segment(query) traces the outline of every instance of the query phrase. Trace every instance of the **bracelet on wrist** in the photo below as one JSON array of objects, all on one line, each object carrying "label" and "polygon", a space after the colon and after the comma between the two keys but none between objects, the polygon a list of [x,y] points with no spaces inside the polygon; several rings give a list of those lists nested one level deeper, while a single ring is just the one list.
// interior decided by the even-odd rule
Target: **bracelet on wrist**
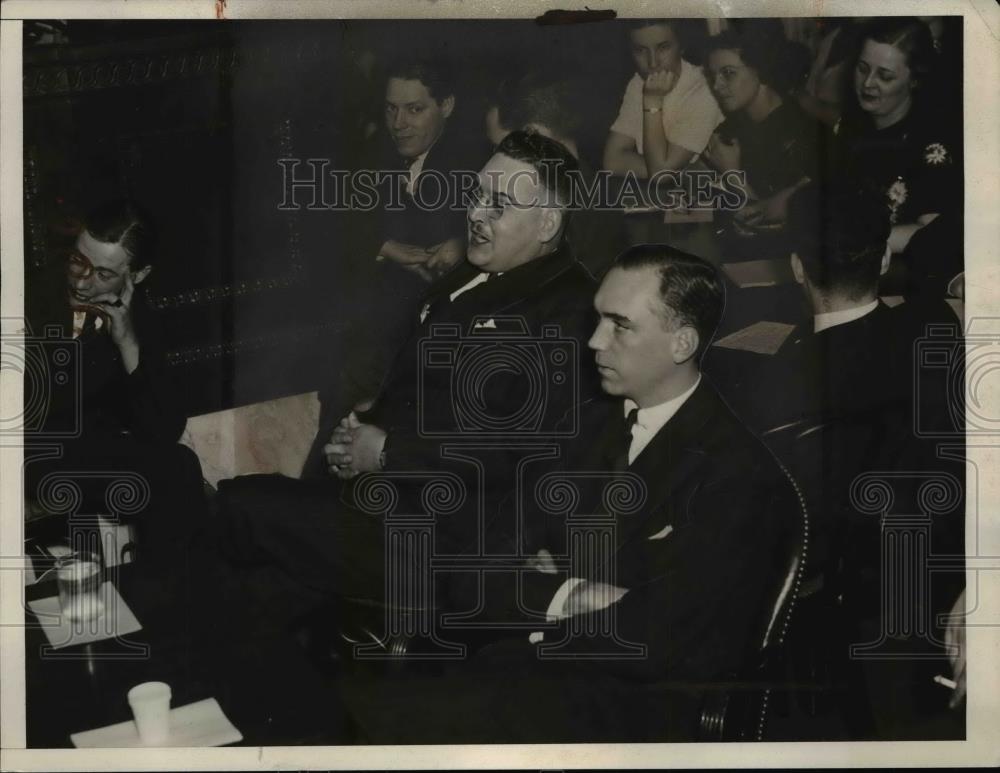
[{"label": "bracelet on wrist", "polygon": [[643,112],[645,113],[654,114],[662,112],[662,108],[658,107],[648,108],[650,107],[643,107]]}]

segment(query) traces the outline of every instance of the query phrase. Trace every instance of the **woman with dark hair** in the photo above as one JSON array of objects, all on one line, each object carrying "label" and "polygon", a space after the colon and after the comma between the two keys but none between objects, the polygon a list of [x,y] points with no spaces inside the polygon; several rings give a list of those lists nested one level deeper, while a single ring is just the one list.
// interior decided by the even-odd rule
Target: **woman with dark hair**
[{"label": "woman with dark hair", "polygon": [[[834,174],[849,186],[864,181],[884,191],[891,213],[892,229],[889,244],[893,254],[905,253],[911,276],[919,285],[931,274],[941,274],[945,282],[961,270],[961,229],[946,225],[960,223],[962,192],[956,137],[960,137],[960,121],[952,111],[940,111],[932,95],[926,92],[938,61],[928,25],[913,17],[890,17],[876,22],[865,29],[853,76],[855,103],[849,105],[835,131]],[[922,243],[935,246],[928,251],[937,252],[941,245],[951,243],[952,261],[945,255],[936,256],[937,267],[927,263]],[[941,216],[947,216],[915,241],[916,235]],[[958,126],[947,127],[942,120],[957,122]]]},{"label": "woman with dark hair", "polygon": [[704,148],[721,117],[698,68],[688,60],[687,33],[691,26],[678,19],[631,20],[627,25],[629,49],[637,72],[627,85],[618,116],[609,131],[604,150],[602,167],[620,175],[632,174],[643,179],[652,177],[664,170],[683,170]]},{"label": "woman with dark hair", "polygon": [[751,34],[724,33],[709,41],[706,74],[714,95],[727,118],[714,133],[704,154],[707,163],[719,170],[741,169],[745,171],[748,190],[754,202],[737,213],[736,223],[739,230],[749,232],[756,228],[779,228],[786,218],[787,202],[793,192],[816,176],[822,127],[802,111],[795,101],[787,98],[782,71],[786,63],[784,39]]}]

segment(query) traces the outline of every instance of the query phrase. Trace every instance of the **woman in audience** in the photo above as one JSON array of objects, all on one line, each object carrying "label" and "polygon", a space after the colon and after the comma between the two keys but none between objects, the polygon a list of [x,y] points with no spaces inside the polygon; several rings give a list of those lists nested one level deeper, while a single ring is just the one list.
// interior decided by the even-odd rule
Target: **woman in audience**
[{"label": "woman in audience", "polygon": [[714,132],[703,158],[717,170],[741,169],[746,172],[749,193],[755,201],[741,210],[736,217],[737,230],[750,234],[757,229],[780,228],[786,218],[788,198],[817,174],[822,127],[785,94],[781,72],[785,63],[783,39],[752,33],[741,35],[726,32],[709,41],[706,74],[714,95],[727,118]]},{"label": "woman in audience", "polygon": [[943,286],[961,270],[961,165],[957,156],[961,134],[961,123],[951,110],[943,110],[928,90],[937,59],[930,30],[922,21],[911,17],[891,17],[877,21],[865,29],[853,75],[854,97],[835,130],[834,174],[850,184],[858,180],[870,182],[885,192],[891,212],[890,248],[894,254],[903,253],[912,284]]}]

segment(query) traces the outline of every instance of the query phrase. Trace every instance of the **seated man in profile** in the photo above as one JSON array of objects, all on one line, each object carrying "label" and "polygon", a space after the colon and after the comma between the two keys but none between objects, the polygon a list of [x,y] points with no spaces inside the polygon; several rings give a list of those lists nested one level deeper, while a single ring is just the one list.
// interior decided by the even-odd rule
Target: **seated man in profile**
[{"label": "seated man in profile", "polygon": [[[914,426],[918,415],[940,427],[948,413],[943,383],[935,383],[936,371],[919,365],[920,340],[928,323],[941,323],[949,312],[942,300],[942,314],[928,318],[926,307],[908,303],[890,309],[878,296],[879,279],[889,264],[889,212],[881,199],[863,190],[825,197],[816,185],[808,185],[793,196],[788,209],[793,271],[804,291],[814,315],[794,329],[770,363],[756,370],[743,387],[748,419],[799,483],[809,508],[811,524],[810,586],[819,591],[810,603],[829,601],[844,618],[834,626],[833,611],[822,615],[835,630],[828,634],[825,646],[837,650],[840,668],[858,668],[860,661],[846,662],[846,644],[878,640],[883,617],[881,584],[885,570],[882,519],[863,511],[853,486],[867,473],[884,479],[893,492],[886,516],[922,512],[920,487],[937,475],[963,481],[963,463],[937,454],[936,440],[918,436]],[[890,737],[898,733],[917,732],[915,716],[935,700],[931,672],[919,678],[905,659],[897,663],[863,663],[869,693],[844,710],[855,737]],[[957,506],[952,512],[934,517],[929,548],[936,554],[962,553],[965,507]],[[920,603],[946,613],[961,589],[961,577],[939,573],[927,585],[932,596]]]},{"label": "seated man in profile", "polygon": [[[474,543],[488,513],[478,511],[480,500],[494,508],[512,482],[519,452],[500,446],[483,472],[473,464],[444,457],[441,438],[425,435],[420,428],[428,426],[466,441],[491,440],[488,431],[463,428],[455,410],[454,367],[425,367],[421,351],[445,325],[452,325],[458,337],[453,346],[475,343],[477,334],[509,334],[529,342],[539,339],[551,325],[580,352],[588,330],[593,281],[564,244],[569,190],[567,171],[577,165],[563,146],[537,134],[516,131],[507,137],[479,173],[479,189],[467,207],[468,261],[431,288],[371,410],[345,416],[324,450],[332,479],[308,481],[272,476],[246,476],[219,484],[220,514],[227,527],[232,558],[252,564],[278,566],[294,590],[292,603],[309,608],[335,594],[380,601],[384,596],[384,528],[382,520],[355,507],[352,479],[360,473],[374,472],[428,474],[451,471],[462,480],[468,495],[463,508],[437,523],[439,548],[451,553]],[[502,417],[517,413],[531,397],[530,373],[504,367],[474,385],[476,402],[491,416]],[[592,394],[587,377],[573,372],[576,389],[552,390],[546,414],[558,416],[573,409],[576,395]]]},{"label": "seated man in profile", "polygon": [[628,40],[636,73],[627,86],[618,117],[611,127],[604,152],[603,168],[622,175],[631,173],[640,178],[649,178],[664,170],[683,170],[707,145],[715,128],[722,120],[721,112],[700,69],[683,58],[685,51],[681,20],[629,20]]},{"label": "seated man in profile", "polygon": [[[345,688],[346,701],[374,742],[579,742],[695,740],[704,686],[739,671],[783,575],[780,542],[794,518],[802,519],[793,487],[773,457],[724,404],[698,367],[722,315],[724,290],[717,272],[706,262],[663,245],[642,245],[623,252],[607,273],[593,302],[600,319],[589,341],[606,397],[586,402],[581,409],[580,433],[567,446],[560,480],[580,485],[576,513],[609,514],[615,520],[612,536],[590,540],[608,551],[573,564],[581,574],[567,577],[567,531],[566,514],[545,516],[531,535],[538,552],[522,569],[523,598],[509,600],[513,621],[533,611],[540,627],[548,620],[562,622],[531,634],[529,628],[484,649],[443,676],[404,675],[373,686],[359,679]],[[638,488],[633,504],[600,495],[608,479]]]},{"label": "seated man in profile", "polygon": [[[581,95],[584,85],[574,82],[571,78],[552,73],[528,74],[504,88],[497,102],[490,108],[486,117],[487,132],[491,140],[499,141],[514,128],[537,132],[562,144],[580,161],[578,141],[583,125],[586,101]],[[573,246],[576,257],[595,277],[600,278],[607,269],[613,257],[626,241],[623,221],[618,211],[601,208],[599,196],[593,199],[594,206],[586,206],[587,190],[599,191],[593,170],[582,161],[574,191],[574,216],[570,223],[567,238]]]},{"label": "seated man in profile", "polygon": [[[58,505],[44,480],[53,475],[73,481],[83,494],[75,512],[110,514],[106,491],[117,472],[138,474],[139,478],[127,483],[126,505],[148,501],[134,514],[142,556],[165,556],[189,537],[205,515],[200,465],[193,452],[177,443],[187,421],[177,401],[177,390],[168,377],[157,329],[143,290],[153,268],[154,242],[150,220],[134,202],[118,199],[88,213],[66,263],[51,274],[28,279],[26,308],[32,334],[41,337],[56,326],[63,341],[72,341],[70,360],[51,372],[44,422],[34,431],[26,431],[25,484],[30,509],[43,512]],[[53,436],[61,448],[57,459],[40,449],[35,460],[29,444],[43,442]],[[58,379],[69,372],[68,384]]]}]

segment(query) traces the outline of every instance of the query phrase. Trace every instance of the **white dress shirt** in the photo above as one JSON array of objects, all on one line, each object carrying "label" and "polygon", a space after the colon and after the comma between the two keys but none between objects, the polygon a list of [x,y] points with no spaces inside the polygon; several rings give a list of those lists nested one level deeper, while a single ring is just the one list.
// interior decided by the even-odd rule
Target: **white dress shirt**
[{"label": "white dress shirt", "polygon": [[865,305],[848,309],[831,312],[820,313],[814,315],[814,334],[826,329],[854,321],[870,313],[876,309],[878,305],[878,298]]},{"label": "white dress shirt", "polygon": [[[73,311],[72,334],[73,339],[78,338],[81,334],[85,325],[87,312],[83,311]],[[100,330],[103,325],[103,318],[99,315],[95,315],[94,322],[94,330]]]},{"label": "white dress shirt", "polygon": [[[693,393],[700,383],[701,374],[690,388],[680,395],[657,405],[639,409],[635,425],[632,428],[632,439],[628,456],[630,466],[660,429],[674,416],[681,406]],[[625,417],[639,405],[630,399],[625,399],[623,408]]]},{"label": "white dress shirt", "polygon": [[408,177],[406,185],[407,191],[412,194],[416,182],[421,172],[430,148],[415,158],[411,163],[408,170]]},{"label": "white dress shirt", "polygon": [[[479,273],[468,282],[449,294],[449,300],[453,301],[459,296],[491,278],[491,273],[483,271]],[[419,317],[421,324],[426,318],[430,309],[430,303],[425,303],[421,310]],[[494,276],[501,276],[503,272],[496,272]]]}]

